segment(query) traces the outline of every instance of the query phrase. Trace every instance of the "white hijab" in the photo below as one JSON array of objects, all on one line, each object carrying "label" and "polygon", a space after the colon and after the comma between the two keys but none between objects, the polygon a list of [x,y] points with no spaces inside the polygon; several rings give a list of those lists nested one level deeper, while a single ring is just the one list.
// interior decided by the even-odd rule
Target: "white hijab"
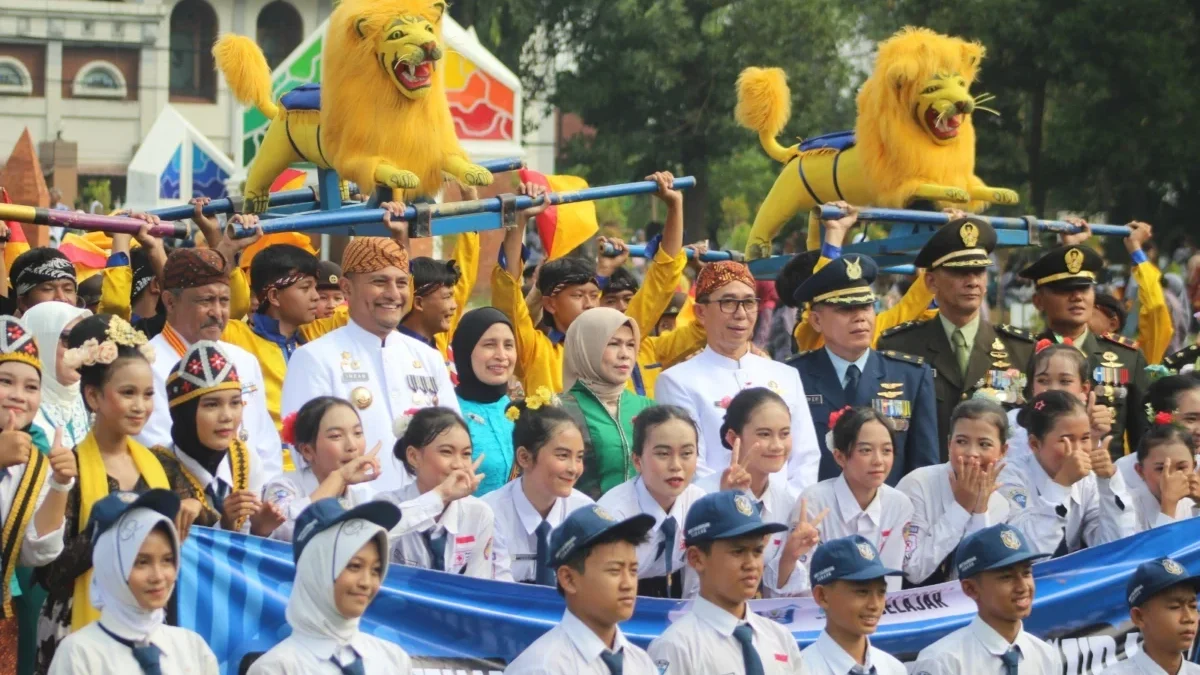
[{"label": "white hijab", "polygon": [[359,618],[348,619],[337,610],[334,594],[334,582],[349,562],[368,541],[374,539],[378,542],[380,556],[383,567],[382,575],[386,577],[389,561],[387,530],[364,519],[352,519],[325,530],[314,536],[305,547],[296,566],[295,579],[286,611],[286,618],[295,636],[307,641],[333,642],[336,648],[349,644],[358,632]]},{"label": "white hijab", "polygon": [[157,627],[164,623],[166,614],[162,609],[150,611],[141,607],[129,587],[128,578],[144,541],[153,529],[161,523],[167,527],[176,554],[175,563],[178,572],[180,545],[177,532],[172,521],[156,511],[139,506],[126,512],[94,542],[92,555],[93,567],[90,590],[91,603],[101,612],[100,622],[105,628],[126,639],[145,641]]},{"label": "white hijab", "polygon": [[[43,364],[41,411],[52,426],[69,427],[71,438],[65,439],[68,443],[82,439],[89,427],[89,417],[82,397],[80,383],[65,385],[57,380],[57,349],[62,332],[67,325],[76,319],[91,316],[90,310],[75,307],[63,302],[54,301],[37,304],[23,314],[22,320],[34,335],[39,348],[39,354]],[[53,438],[54,428],[43,429],[48,438]]]}]

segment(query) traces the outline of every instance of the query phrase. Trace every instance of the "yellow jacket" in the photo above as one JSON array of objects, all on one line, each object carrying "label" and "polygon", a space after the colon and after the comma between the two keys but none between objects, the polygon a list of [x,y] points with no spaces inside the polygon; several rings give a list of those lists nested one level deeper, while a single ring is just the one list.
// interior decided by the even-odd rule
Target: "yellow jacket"
[{"label": "yellow jacket", "polygon": [[1137,294],[1140,307],[1138,315],[1138,342],[1148,364],[1160,364],[1174,335],[1174,328],[1161,283],[1162,273],[1150,260],[1133,267],[1132,274],[1138,285]]},{"label": "yellow jacket", "polygon": [[[936,310],[928,309],[934,298],[925,283],[925,271],[921,270],[905,295],[895,306],[878,314],[876,320],[872,348],[883,332],[897,325],[910,321],[929,318],[936,314]],[[803,308],[798,314],[797,324],[793,332],[798,352],[810,351],[824,346],[823,336],[816,332],[807,321],[805,316],[807,309]],[[814,273],[829,263],[831,259],[821,256],[814,268]]]},{"label": "yellow jacket", "polygon": [[673,258],[660,248],[656,252],[641,286],[630,302],[625,313],[637,322],[642,339],[639,345],[637,375],[643,386],[643,392],[638,392],[635,379],[631,378],[626,388],[649,398],[654,398],[654,386],[658,376],[662,371],[685,359],[705,346],[706,332],[698,321],[657,336],[651,335],[663,313],[671,301],[687,263],[686,251],[682,250]]}]

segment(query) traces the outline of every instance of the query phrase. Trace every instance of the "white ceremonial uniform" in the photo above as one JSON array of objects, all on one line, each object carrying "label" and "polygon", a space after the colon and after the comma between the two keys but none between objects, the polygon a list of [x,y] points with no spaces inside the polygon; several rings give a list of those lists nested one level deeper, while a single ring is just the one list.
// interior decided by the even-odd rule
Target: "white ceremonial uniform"
[{"label": "white ceremonial uniform", "polygon": [[[260,365],[253,355],[241,348],[221,340],[218,345],[223,353],[234,363],[242,389],[244,403],[242,429],[247,435],[246,446],[253,450],[260,461],[261,474],[268,480],[282,474],[282,447],[278,432],[267,406],[266,391]],[[135,439],[147,447],[159,446],[171,448],[174,442],[171,435],[172,422],[166,390],[166,380],[182,358],[161,333],[148,342],[155,349],[155,360],[152,366],[154,381],[154,410],[143,430]]]},{"label": "white ceremonial uniform", "polygon": [[968,625],[951,633],[922,650],[908,671],[914,675],[1005,675],[1005,667],[1000,657],[1014,646],[1019,648],[1021,656],[1018,665],[1018,675],[1059,675],[1063,668],[1061,654],[1057,648],[1022,630],[1014,643],[1010,644],[998,633],[976,615]]},{"label": "white ceremonial uniform", "polygon": [[[104,632],[99,623],[94,622],[66,637],[56,650],[48,675],[128,675],[143,672],[135,658],[131,648],[118,642]],[[219,675],[220,671],[216,657],[200,635],[182,628],[162,625],[155,628],[149,640],[161,650],[160,663],[162,675]]]},{"label": "white ceremonial uniform", "polygon": [[[213,476],[193,458],[171,444],[170,448],[173,455],[184,469],[194,478],[201,489],[207,496],[210,490],[210,486],[216,481],[219,487],[215,486],[211,489],[227,496],[233,492],[233,481],[228,454],[218,466],[217,475]],[[249,463],[248,490],[261,497],[265,483],[262,466],[256,455],[248,457]],[[248,517],[242,527],[242,532],[249,533],[250,523]],[[207,497],[211,505],[211,497]]]},{"label": "white ceremonial uniform", "polygon": [[1186,497],[1178,501],[1173,517],[1165,514],[1161,511],[1161,503],[1153,494],[1143,478],[1136,470],[1137,462],[1136,453],[1120,457],[1115,464],[1125,483],[1127,489],[1133,499],[1137,520],[1136,531],[1141,532],[1182,520],[1198,516],[1196,505],[1192,499]]},{"label": "white ceremonial uniform", "polygon": [[[433,556],[425,537],[444,537],[443,558],[446,572],[479,578],[494,579],[494,566],[492,560],[494,518],[491,508],[480,499],[473,496],[466,496],[447,505],[438,520],[420,529],[390,538],[390,558],[393,563],[433,570]],[[377,499],[391,501],[399,506],[403,515],[404,504],[422,497],[415,482],[397,491],[378,495]],[[431,491],[424,494],[437,494]]]},{"label": "white ceremonial uniform", "polygon": [[[822,542],[857,534],[862,536],[876,546],[882,564],[889,569],[902,570],[905,552],[904,529],[910,525],[913,513],[913,504],[905,494],[885,484],[879,487],[875,497],[865,510],[861,509],[843,474],[823,481],[804,491],[800,500],[805,500],[810,521],[828,507],[829,513],[817,527]],[[887,581],[888,591],[896,591],[901,589],[901,576],[888,576]],[[788,522],[794,526],[800,519],[798,500]]]},{"label": "white ceremonial uniform", "polygon": [[[598,636],[568,609],[559,624],[545,633],[529,646],[503,670],[505,675],[611,675],[610,669],[601,658],[601,654],[609,649]],[[612,651],[623,653],[623,675],[658,675],[659,671],[647,653],[629,641],[617,626]]]},{"label": "white ceremonial uniform", "polygon": [[1200,675],[1200,664],[1191,663],[1184,657],[1178,671],[1170,674],[1139,649],[1131,656],[1127,653],[1125,659],[1107,668],[1097,671],[1098,675]]},{"label": "white ceremonial uniform", "polygon": [[753,645],[758,653],[766,675],[800,674],[805,672],[800,651],[793,635],[779,623],[756,614],[747,607],[745,620],[740,620],[732,614],[701,597],[697,597],[688,612],[668,626],[659,637],[652,641],[647,650],[662,675],[744,675],[745,669],[741,644],[734,636],[734,631],[739,624],[748,623],[753,631]]},{"label": "white ceremonial uniform", "polygon": [[[31,518],[25,530],[20,547],[18,565],[33,567],[44,566],[55,560],[63,551],[65,518],[57,529],[39,537],[34,519]],[[0,529],[9,520],[27,464],[20,464],[0,469]],[[38,491],[34,513],[41,505],[49,491],[49,481],[53,478],[47,461],[46,473],[47,478]],[[38,452],[32,447],[30,452]]]},{"label": "white ceremonial uniform", "polygon": [[[663,510],[660,504],[648,491],[642,478],[639,476],[614,487],[604,494],[597,503],[619,521],[644,513],[655,517],[655,524],[648,534],[647,541],[637,547],[638,579],[660,578],[666,575],[666,556],[671,555],[673,571],[682,570],[684,589],[693,588],[698,592],[698,581],[693,570],[686,564],[686,547],[684,543],[684,525],[690,505],[707,493],[697,485],[689,485],[675,500],[669,513]],[[662,531],[663,522],[670,516],[677,525],[672,540],[667,542]],[[684,598],[692,597],[685,592]]]},{"label": "white ceremonial uniform", "polygon": [[[411,480],[402,463],[391,453],[397,437],[393,434],[393,421],[407,410],[438,405],[458,411],[459,406],[448,371],[440,354],[429,346],[393,330],[382,345],[380,339],[350,320],[348,324],[298,348],[290,358],[281,393],[281,413],[283,417],[297,411],[312,398],[323,395],[338,396],[354,404],[361,419],[368,449],[380,444],[381,475],[375,482],[374,489],[381,492],[403,488]],[[297,465],[303,461],[296,455]]]},{"label": "white ceremonial uniform", "polygon": [[[286,515],[287,521],[281,525],[271,534],[270,538],[291,542],[296,518],[312,503],[310,496],[320,485],[311,467],[305,466],[283,474],[266,484],[263,490],[263,500],[274,504]],[[372,500],[375,495],[370,482],[348,486],[340,500],[344,508],[349,509]]]},{"label": "white ceremonial uniform", "polygon": [[713,473],[719,474],[729,465],[730,453],[721,443],[720,428],[724,420],[728,400],[745,388],[767,387],[779,394],[787,404],[792,418],[791,436],[793,448],[785,470],[792,489],[797,493],[817,482],[820,452],[804,388],[797,370],[749,352],[739,360],[729,359],[706,347],[700,354],[663,372],[655,384],[656,403],[677,405],[688,411],[699,427],[697,480]]},{"label": "white ceremonial uniform", "polygon": [[[1117,540],[1134,534],[1136,530],[1136,515],[1134,503],[1126,488],[1119,469],[1110,479],[1101,479],[1091,473],[1068,489],[1054,482],[1039,463],[1035,455],[1030,455],[1008,461],[998,477],[998,490],[1010,503],[1009,525],[1022,531],[1032,548],[1037,552],[1058,555]],[[1059,551],[1060,543],[1064,542],[1064,527],[1066,551]]]},{"label": "white ceremonial uniform", "polygon": [[[790,532],[770,534],[764,553],[765,567],[762,582],[763,596],[767,598],[794,596],[808,592],[811,588],[807,562],[809,555],[802,556],[795,566],[786,584],[780,585],[778,581],[783,545]],[[780,474],[768,476],[766,488],[761,496],[755,496],[750,490],[743,493],[759,505],[762,521],[770,523],[792,524],[788,521],[798,501],[790,486]],[[721,474],[715,473],[698,480],[696,484],[707,493],[719,492]],[[693,576],[691,584],[685,584],[684,597],[690,597],[699,593],[699,579]]]},{"label": "white ceremonial uniform", "polygon": [[[533,581],[536,575],[537,528],[543,519],[525,495],[522,486],[524,478],[520,477],[507,483],[500,488],[484,496],[481,500],[492,509],[495,519],[493,558],[495,565],[495,579],[505,581]],[[570,496],[557,498],[544,520],[554,529],[575,509],[594,503],[588,496],[574,489]]]},{"label": "white ceremonial uniform", "polygon": [[969,513],[955,499],[949,479],[953,470],[949,463],[917,468],[902,478],[896,488],[909,498],[913,507],[913,517],[903,532],[905,542],[904,575],[912,584],[920,584],[930,577],[947,561],[945,580],[958,579],[952,558],[959,543],[968,535],[992,525],[1007,522],[1009,511],[1008,501],[996,491],[990,495],[987,510],[981,514]]},{"label": "white ceremonial uniform", "polygon": [[862,666],[848,653],[830,637],[826,631],[822,630],[816,641],[801,652],[801,659],[804,665],[805,673],[811,675],[850,675],[857,665],[864,672],[872,672],[878,675],[908,675],[904,664],[889,654],[870,645],[868,638],[866,656]]},{"label": "white ceremonial uniform", "polygon": [[412,663],[408,654],[397,644],[358,631],[350,641],[349,646],[338,647],[332,639],[323,640],[308,636],[303,637],[289,636],[253,663],[246,675],[344,675],[344,671],[333,660],[345,665],[352,663],[356,653],[362,660],[365,675],[412,675]]}]

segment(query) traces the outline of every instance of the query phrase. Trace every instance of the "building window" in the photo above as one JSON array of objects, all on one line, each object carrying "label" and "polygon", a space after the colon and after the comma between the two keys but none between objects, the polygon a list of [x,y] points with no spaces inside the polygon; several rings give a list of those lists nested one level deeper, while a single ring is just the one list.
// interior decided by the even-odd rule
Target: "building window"
[{"label": "building window", "polygon": [[173,9],[170,18],[170,63],[169,92],[173,99],[215,101],[216,80],[211,50],[216,38],[217,22],[215,12],[205,0],[180,0]]},{"label": "building window", "polygon": [[0,95],[28,95],[32,93],[32,81],[29,71],[21,61],[11,56],[0,56]]},{"label": "building window", "polygon": [[106,98],[123,99],[127,94],[127,88],[125,78],[118,67],[108,61],[92,61],[80,68],[73,82],[72,94],[76,97]]},{"label": "building window", "polygon": [[273,71],[300,44],[303,38],[302,20],[297,10],[289,3],[284,0],[276,0],[263,7],[257,18],[256,39],[265,56],[269,66]]}]

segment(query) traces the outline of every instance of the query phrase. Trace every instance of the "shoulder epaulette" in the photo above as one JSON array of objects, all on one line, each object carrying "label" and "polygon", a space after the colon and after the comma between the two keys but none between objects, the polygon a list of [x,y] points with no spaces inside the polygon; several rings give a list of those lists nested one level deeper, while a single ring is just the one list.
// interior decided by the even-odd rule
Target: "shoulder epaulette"
[{"label": "shoulder epaulette", "polygon": [[880,338],[889,337],[893,335],[898,334],[927,323],[927,321],[909,321],[897,325],[885,330],[880,334]]},{"label": "shoulder epaulette", "polygon": [[808,350],[797,353],[789,357],[785,361],[785,363],[790,365],[801,360],[803,358],[817,351],[816,349],[812,350]]},{"label": "shoulder epaulette", "polygon": [[886,350],[877,352],[882,356],[895,360],[920,366],[925,363],[925,359],[922,357],[892,350]]},{"label": "shoulder epaulette", "polygon": [[1139,345],[1137,341],[1118,334],[1110,333],[1106,333],[1099,335],[1100,339],[1120,345],[1129,349],[1135,350],[1139,349]]},{"label": "shoulder epaulette", "polygon": [[1163,359],[1163,364],[1169,368],[1176,371],[1186,365],[1192,364],[1198,359],[1200,359],[1200,345],[1191,345],[1181,350],[1168,356]]},{"label": "shoulder epaulette", "polygon": [[1036,341],[1035,335],[1024,329],[1006,324],[994,325],[996,331],[1010,337],[1031,343]]}]

